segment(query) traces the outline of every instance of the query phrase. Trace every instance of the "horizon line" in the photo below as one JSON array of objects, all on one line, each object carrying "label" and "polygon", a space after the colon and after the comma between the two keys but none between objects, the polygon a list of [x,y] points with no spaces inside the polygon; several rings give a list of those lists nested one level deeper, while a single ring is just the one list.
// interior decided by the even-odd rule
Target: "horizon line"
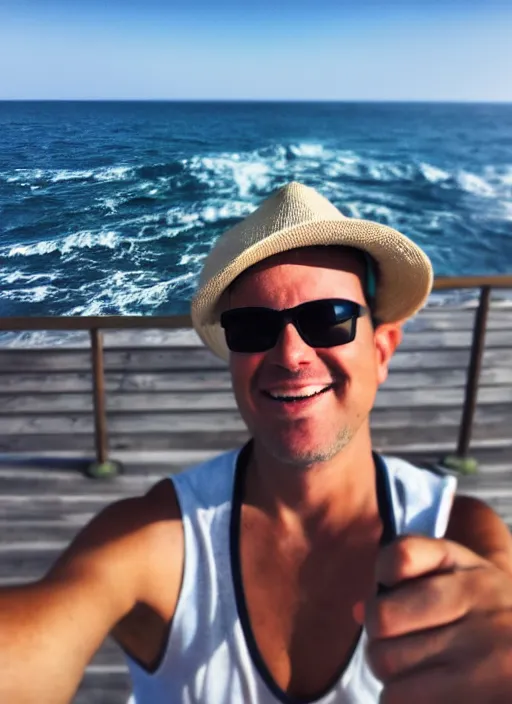
[{"label": "horizon line", "polygon": [[67,102],[100,103],[220,103],[264,103],[345,104],[361,103],[384,104],[394,103],[411,104],[450,104],[507,105],[512,104],[512,98],[499,100],[477,99],[448,99],[426,98],[409,99],[403,98],[344,98],[340,99],[322,98],[135,98],[131,97],[115,98],[57,98],[53,97],[45,98],[5,98],[0,96],[0,103],[17,102]]}]

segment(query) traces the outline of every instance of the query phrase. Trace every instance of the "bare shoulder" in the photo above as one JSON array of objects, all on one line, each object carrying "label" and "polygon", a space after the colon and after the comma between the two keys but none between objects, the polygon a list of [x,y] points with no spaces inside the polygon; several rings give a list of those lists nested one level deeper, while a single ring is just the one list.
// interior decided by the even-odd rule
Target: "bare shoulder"
[{"label": "bare shoulder", "polygon": [[[90,575],[99,574],[116,584],[118,589],[128,589],[127,599],[131,602],[143,602],[158,611],[162,609],[161,594],[170,594],[169,585],[180,580],[183,560],[183,534],[180,510],[172,482],[165,478],[152,487],[145,495],[121,500],[109,505],[87,524],[53,566],[46,577],[48,581],[81,577],[85,571]],[[160,589],[167,579],[167,590]],[[167,559],[162,560],[163,553]]]},{"label": "bare shoulder", "polygon": [[485,558],[491,560],[508,572],[512,573],[512,538],[509,528],[498,514],[487,504],[478,498],[463,495],[459,495],[455,498],[445,538],[459,543]]},{"label": "bare shoulder", "polygon": [[[128,619],[137,607],[144,604],[156,623],[166,625],[173,613],[179,590],[183,560],[183,543],[181,517],[171,481],[167,480],[156,485],[144,496],[125,499],[108,506],[85,526],[51,568],[44,578],[32,584],[0,589],[0,701],[22,701],[71,702],[87,665],[106,637],[119,623]],[[142,629],[119,642],[132,647],[133,652],[150,662],[156,647],[163,639],[161,629]]]}]

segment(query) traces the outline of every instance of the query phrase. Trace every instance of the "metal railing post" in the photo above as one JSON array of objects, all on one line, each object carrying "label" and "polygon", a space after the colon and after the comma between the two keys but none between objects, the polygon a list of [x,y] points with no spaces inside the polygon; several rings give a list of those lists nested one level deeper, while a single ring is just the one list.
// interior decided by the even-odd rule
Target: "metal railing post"
[{"label": "metal railing post", "polygon": [[465,397],[458,442],[457,453],[459,457],[464,458],[468,456],[471,439],[474,416],[476,410],[479,381],[485,344],[485,338],[491,291],[490,286],[483,286],[480,291],[479,305],[475,317],[471,353],[467,377]]},{"label": "metal railing post", "polygon": [[103,342],[102,332],[97,328],[92,328],[90,332],[91,346],[93,401],[95,436],[96,462],[92,463],[87,471],[88,475],[95,478],[102,478],[114,476],[118,473],[120,467],[119,463],[108,461],[108,441],[106,411]]},{"label": "metal railing post", "polygon": [[466,381],[465,395],[456,454],[443,460],[443,464],[449,468],[468,474],[476,472],[478,468],[478,462],[469,456],[469,450],[471,441],[474,417],[477,405],[477,399],[480,375],[485,344],[485,336],[490,302],[491,286],[483,286],[480,290],[479,304],[475,316],[471,349]]},{"label": "metal railing post", "polygon": [[96,460],[100,465],[107,461],[108,451],[108,443],[106,421],[105,389],[104,374],[103,346],[102,333],[96,327],[90,330],[91,346],[92,368],[93,402],[95,434]]}]

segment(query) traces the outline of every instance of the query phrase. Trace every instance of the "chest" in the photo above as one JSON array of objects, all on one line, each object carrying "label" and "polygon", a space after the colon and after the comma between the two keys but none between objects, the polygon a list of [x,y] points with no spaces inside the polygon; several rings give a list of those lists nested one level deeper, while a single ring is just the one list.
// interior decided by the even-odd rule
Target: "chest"
[{"label": "chest", "polygon": [[373,572],[378,546],[378,531],[372,531],[363,539],[349,543],[329,539],[310,546],[298,545],[293,539],[279,538],[263,523],[256,526],[252,520],[241,520],[238,599],[247,640],[256,651],[253,657],[273,683],[282,691],[300,698],[318,697],[333,686],[349,663],[360,637],[360,628],[353,618],[352,609],[356,602],[367,597],[373,588]]}]

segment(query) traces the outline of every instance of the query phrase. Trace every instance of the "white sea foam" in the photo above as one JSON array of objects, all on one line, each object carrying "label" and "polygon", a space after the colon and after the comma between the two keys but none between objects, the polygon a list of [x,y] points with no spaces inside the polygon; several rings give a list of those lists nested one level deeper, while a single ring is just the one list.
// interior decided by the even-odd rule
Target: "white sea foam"
[{"label": "white sea foam", "polygon": [[483,171],[485,179],[492,184],[498,190],[505,192],[512,186],[512,164],[503,164],[501,165],[487,165]]},{"label": "white sea foam", "polygon": [[94,172],[94,178],[99,181],[120,181],[125,180],[130,177],[133,173],[133,168],[129,166],[115,166],[113,167],[101,168]]},{"label": "white sea foam", "polygon": [[50,181],[57,183],[63,181],[67,181],[88,179],[93,177],[94,173],[92,170],[60,170],[56,172],[48,171],[47,174]]},{"label": "white sea foam", "polygon": [[29,185],[30,181],[36,180],[40,180],[44,177],[45,171],[39,168],[37,169],[16,169],[11,173],[2,172],[0,175],[7,183],[18,183],[22,185]]},{"label": "white sea foam", "polygon": [[15,270],[1,274],[3,273],[0,272],[0,280],[4,284],[11,284],[19,282],[23,282],[27,284],[31,284],[37,281],[44,279],[51,281],[55,279],[57,275],[54,273],[28,274],[20,270]]},{"label": "white sea foam", "polygon": [[290,145],[290,151],[294,156],[310,158],[321,158],[330,157],[331,153],[327,151],[322,144],[310,143],[300,143],[299,145]]},{"label": "white sea foam", "polygon": [[446,171],[428,163],[423,162],[419,164],[419,169],[424,178],[431,183],[439,183],[450,179],[450,174]]},{"label": "white sea foam", "polygon": [[132,272],[119,272],[109,277],[108,285],[104,287],[100,293],[90,297],[87,304],[76,306],[70,311],[68,315],[87,316],[102,315],[107,310],[111,311],[113,307],[121,315],[139,314],[143,309],[154,309],[160,305],[168,303],[172,294],[178,291],[191,291],[195,280],[195,275],[192,271],[165,281],[158,281],[154,283],[148,283],[150,276],[145,273],[143,281],[140,276],[135,281]]},{"label": "white sea foam", "polygon": [[206,157],[193,157],[189,163],[191,169],[199,180],[206,183],[212,187],[235,185],[240,197],[247,198],[254,192],[264,191],[268,188],[271,174],[271,165],[258,157],[254,152],[243,156],[237,153]]},{"label": "white sea foam", "polygon": [[512,165],[509,165],[505,167],[502,170],[499,177],[503,185],[512,187]]},{"label": "white sea foam", "polygon": [[396,162],[382,161],[374,158],[366,157],[349,152],[344,153],[334,153],[331,160],[323,165],[323,173],[330,178],[339,178],[345,176],[350,178],[367,180],[368,176],[376,182],[385,183],[396,181],[413,181],[419,176],[431,183],[440,183],[450,179],[450,173],[434,165],[424,162],[417,164],[413,161],[409,162]]},{"label": "white sea foam", "polygon": [[249,214],[255,210],[256,206],[250,203],[238,201],[231,201],[220,205],[210,205],[200,211],[200,218],[207,223],[214,223],[220,220],[243,217]]},{"label": "white sea foam", "polygon": [[13,245],[8,251],[6,255],[8,257],[24,256],[43,255],[51,253],[58,250],[58,243],[54,241],[42,241],[31,245]]},{"label": "white sea foam", "polygon": [[180,259],[178,263],[179,266],[200,265],[204,259],[208,255],[205,253],[201,254],[183,254]]},{"label": "white sea foam", "polygon": [[199,221],[199,213],[192,213],[184,211],[181,207],[173,207],[167,211],[166,218],[167,224],[171,226],[182,225],[186,226],[187,228],[192,226]]},{"label": "white sea foam", "polygon": [[3,298],[20,303],[37,303],[42,302],[52,296],[60,293],[59,289],[50,285],[45,285],[43,286],[35,286],[31,288],[15,289],[3,292]]},{"label": "white sea foam", "polygon": [[458,174],[456,179],[459,186],[461,188],[465,191],[472,194],[483,197],[492,197],[496,194],[494,188],[483,178],[473,173],[461,170]]},{"label": "white sea foam", "polygon": [[266,163],[250,163],[242,164],[233,170],[233,178],[238,187],[238,190],[241,197],[248,197],[254,189],[262,191],[268,187],[270,179],[269,167]]},{"label": "white sea foam", "polygon": [[351,216],[375,221],[382,224],[391,225],[395,224],[396,216],[392,209],[387,206],[375,204],[351,202],[353,203],[346,204]]},{"label": "white sea foam", "polygon": [[111,213],[116,213],[118,205],[122,202],[120,198],[107,197],[109,198],[100,199],[99,202],[101,206]]},{"label": "white sea foam", "polygon": [[503,216],[506,220],[511,221],[512,221],[512,201],[505,201],[501,203],[503,210]]},{"label": "white sea foam", "polygon": [[133,172],[133,168],[129,166],[120,165],[109,167],[100,167],[93,169],[43,169],[39,168],[31,169],[16,169],[12,172],[4,172],[0,173],[0,178],[10,183],[17,183],[21,185],[36,185],[41,182],[59,183],[79,180],[116,181],[126,180]]},{"label": "white sea foam", "polygon": [[118,233],[114,231],[101,231],[96,233],[91,231],[81,231],[61,238],[57,238],[53,240],[44,240],[34,244],[28,245],[15,245],[9,248],[2,248],[7,250],[6,257],[26,256],[24,257],[46,255],[57,251],[63,254],[68,254],[76,249],[80,249],[98,247],[103,247],[114,250],[120,241],[120,237]]}]

